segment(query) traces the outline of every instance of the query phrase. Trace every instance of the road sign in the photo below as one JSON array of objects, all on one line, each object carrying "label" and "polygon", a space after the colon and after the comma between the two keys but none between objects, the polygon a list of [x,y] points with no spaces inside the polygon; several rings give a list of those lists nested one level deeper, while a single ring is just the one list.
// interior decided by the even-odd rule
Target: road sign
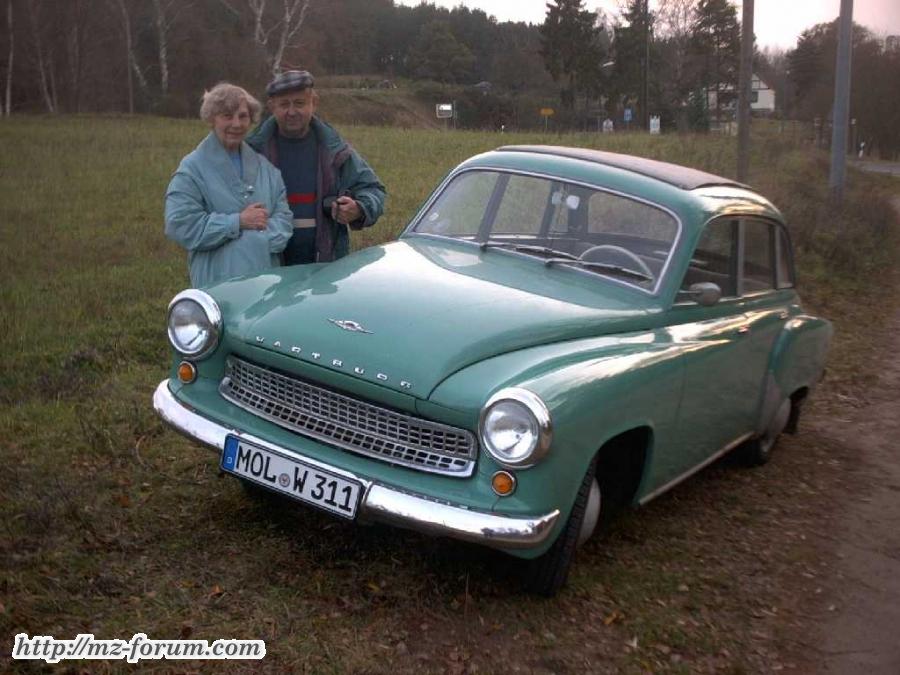
[{"label": "road sign", "polygon": [[441,104],[436,104],[436,117],[440,119],[445,119],[452,118],[454,112],[452,103],[445,103]]},{"label": "road sign", "polygon": [[649,133],[655,135],[660,134],[660,116],[651,116],[649,123]]},{"label": "road sign", "polygon": [[552,116],[556,113],[555,112],[553,108],[541,108],[540,111],[540,115],[543,117],[548,117]]},{"label": "road sign", "polygon": [[628,107],[627,106],[624,110],[624,121],[629,124],[632,120],[633,116],[633,112],[632,108]]}]

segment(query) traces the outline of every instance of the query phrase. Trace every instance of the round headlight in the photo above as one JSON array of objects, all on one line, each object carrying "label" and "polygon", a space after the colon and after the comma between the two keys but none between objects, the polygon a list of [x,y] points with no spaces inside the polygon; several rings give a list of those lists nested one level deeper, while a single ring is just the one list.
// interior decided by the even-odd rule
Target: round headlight
[{"label": "round headlight", "polygon": [[206,293],[192,288],[177,294],[168,307],[168,334],[170,342],[177,351],[186,357],[198,359],[212,352],[218,343],[222,322],[221,313],[215,301]]},{"label": "round headlight", "polygon": [[551,438],[551,422],[549,412],[541,399],[530,391],[517,388],[510,388],[499,391],[487,402],[482,410],[480,424],[480,433],[482,444],[493,457],[502,465],[513,468],[527,468],[541,460],[549,450]]}]

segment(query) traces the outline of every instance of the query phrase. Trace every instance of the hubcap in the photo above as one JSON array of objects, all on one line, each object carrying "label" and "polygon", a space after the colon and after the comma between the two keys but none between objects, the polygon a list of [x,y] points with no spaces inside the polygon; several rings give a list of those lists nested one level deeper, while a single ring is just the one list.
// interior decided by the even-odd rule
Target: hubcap
[{"label": "hubcap", "polygon": [[601,493],[596,477],[592,483],[584,516],[578,538],[577,545],[580,546],[586,542],[595,530],[599,518],[601,506]]}]

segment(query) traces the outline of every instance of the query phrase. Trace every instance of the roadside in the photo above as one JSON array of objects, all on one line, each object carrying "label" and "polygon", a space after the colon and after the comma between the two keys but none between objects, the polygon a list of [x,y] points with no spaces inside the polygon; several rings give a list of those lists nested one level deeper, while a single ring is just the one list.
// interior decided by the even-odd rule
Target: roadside
[{"label": "roadside", "polygon": [[900,163],[896,162],[875,161],[867,160],[858,160],[856,161],[851,161],[850,165],[860,170],[875,173],[890,175],[900,178]]},{"label": "roadside", "polygon": [[[900,351],[900,313],[890,323],[891,344],[884,350],[883,367],[863,406],[844,413],[825,410],[808,420],[818,433],[839,444],[843,455],[856,465],[830,497],[839,503],[827,527],[814,534],[814,542],[823,548],[824,558],[831,554],[835,557],[833,566],[818,584],[820,600],[810,609],[809,618],[819,617],[819,629],[810,637],[796,636],[799,645],[810,651],[800,671],[812,673],[895,675],[900,672],[900,458],[897,440],[900,436],[900,364],[890,356]],[[892,203],[900,218],[900,197],[895,197]],[[900,175],[900,165],[888,165]]]}]

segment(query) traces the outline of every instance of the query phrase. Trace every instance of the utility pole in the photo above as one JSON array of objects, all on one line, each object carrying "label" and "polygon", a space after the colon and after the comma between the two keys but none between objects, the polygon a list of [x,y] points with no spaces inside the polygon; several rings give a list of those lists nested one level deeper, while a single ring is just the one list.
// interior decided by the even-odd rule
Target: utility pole
[{"label": "utility pole", "polygon": [[650,118],[649,103],[649,71],[650,49],[650,25],[649,0],[644,0],[644,7],[645,51],[643,62],[643,106],[643,125],[645,130],[649,131],[649,122]]},{"label": "utility pole", "polygon": [[846,169],[847,137],[847,130],[849,118],[849,104],[850,92],[853,0],[841,0],[841,12],[839,21],[835,92],[834,97],[830,179],[829,184],[833,204],[840,204],[843,199]]},{"label": "utility pole", "polygon": [[748,177],[750,160],[750,141],[752,78],[752,63],[754,36],[754,0],[743,0],[743,5],[741,39],[741,55],[739,79],[738,126],[737,181],[746,182]]}]

